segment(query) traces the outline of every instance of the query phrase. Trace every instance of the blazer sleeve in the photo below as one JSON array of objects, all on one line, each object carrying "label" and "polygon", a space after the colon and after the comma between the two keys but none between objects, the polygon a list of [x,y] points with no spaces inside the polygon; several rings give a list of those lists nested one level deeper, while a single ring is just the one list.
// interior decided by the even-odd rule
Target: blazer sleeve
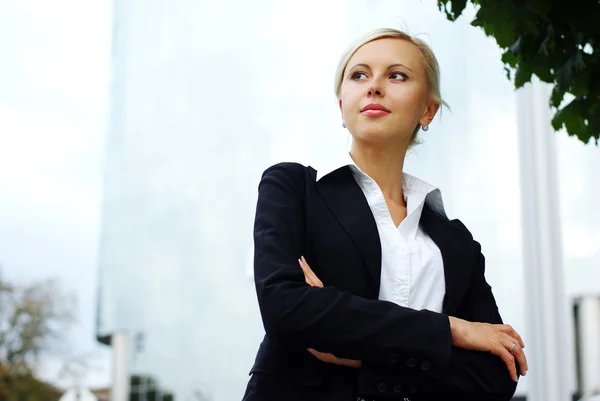
[{"label": "blazer sleeve", "polygon": [[[382,388],[390,395],[399,397],[409,395],[414,396],[418,395],[424,399],[453,399],[487,401],[508,401],[512,399],[517,385],[511,378],[505,363],[497,356],[487,352],[481,352],[452,347],[448,370],[440,378],[429,378],[422,374],[423,365],[415,367],[406,374],[395,369],[375,367],[367,363],[361,369],[359,380],[359,389],[364,395],[382,396]],[[485,261],[479,242],[473,241],[474,263],[469,289],[459,308],[461,317],[469,321],[501,324],[502,320],[490,286],[484,277]],[[466,230],[460,221],[454,219],[453,223]],[[402,391],[397,394],[393,393],[394,388]]]},{"label": "blazer sleeve", "polygon": [[267,335],[277,337],[301,347],[312,348],[346,358],[358,359],[382,367],[393,366],[410,355],[431,361],[431,368],[427,373],[432,377],[440,377],[447,369],[451,352],[451,340],[448,316],[441,314],[404,308],[388,301],[370,300],[338,290],[333,287],[313,288],[306,283],[297,259],[302,255],[305,230],[304,218],[305,168],[299,164],[281,163],[267,169],[263,174],[259,187],[254,229],[255,252],[254,267],[256,289],[263,322]]}]

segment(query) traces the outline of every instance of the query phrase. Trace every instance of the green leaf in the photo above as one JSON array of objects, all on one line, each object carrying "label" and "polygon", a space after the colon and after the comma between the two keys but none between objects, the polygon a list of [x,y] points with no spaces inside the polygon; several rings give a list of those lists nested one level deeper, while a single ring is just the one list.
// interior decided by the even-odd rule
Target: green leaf
[{"label": "green leaf", "polygon": [[[600,35],[600,2],[596,0],[582,0],[578,7],[574,7],[570,0],[530,0],[526,1],[506,0],[470,0],[477,9],[475,18],[471,21],[471,25],[483,29],[486,35],[494,37],[502,51],[502,60],[507,78],[514,79],[515,88],[521,87],[535,75],[541,80],[554,85],[548,106],[556,108],[556,112],[552,119],[552,124],[555,129],[566,129],[568,134],[575,136],[586,143],[594,139],[597,144],[600,137]],[[453,22],[465,10],[466,1],[438,0],[438,6]],[[567,93],[573,95],[576,100],[561,108]],[[593,50],[586,53],[582,50],[586,44]]]},{"label": "green leaf", "polygon": [[471,23],[472,26],[477,27],[482,27],[484,26],[484,22],[483,20],[476,17],[475,18]]},{"label": "green leaf", "polygon": [[523,38],[522,36],[518,36],[515,42],[510,46],[509,50],[510,54],[515,55],[515,56],[520,53],[521,49]]},{"label": "green leaf", "polygon": [[475,21],[477,21],[478,26],[482,26],[488,36],[493,36],[501,48],[506,48],[514,43],[520,34],[519,27],[519,22],[522,18],[524,11],[523,6],[519,7],[517,4],[513,4],[509,1],[502,2],[498,1],[482,3],[476,15]]},{"label": "green leaf", "polygon": [[522,64],[517,67],[515,75],[515,86],[517,89],[521,87],[526,83],[531,81],[532,73],[533,72],[529,69],[530,65]]},{"label": "green leaf", "polygon": [[[467,0],[438,0],[438,7],[440,10],[445,12],[447,18],[451,21],[455,21],[462,13],[466,7]],[[448,8],[448,3],[450,3],[450,11]]]},{"label": "green leaf", "polygon": [[531,64],[532,73],[536,75],[541,81],[545,82],[550,83],[554,82],[554,77],[552,73],[548,68],[547,62],[542,59],[537,58]]},{"label": "green leaf", "polygon": [[558,85],[554,87],[552,92],[550,104],[554,107],[557,108],[559,107],[564,97],[565,93],[564,89],[563,91]]},{"label": "green leaf", "polygon": [[457,19],[461,15],[465,8],[467,3],[467,0],[453,0],[451,1],[452,7],[452,14],[454,15],[454,19]]},{"label": "green leaf", "polygon": [[578,137],[582,141],[587,143],[590,139],[591,135],[586,124],[586,119],[582,113],[583,109],[587,109],[586,105],[587,101],[581,98],[576,98],[556,113],[552,120],[552,125],[555,130],[559,130],[560,128],[564,127],[569,135]]},{"label": "green leaf", "polygon": [[509,66],[514,67],[516,66],[518,62],[518,58],[509,50],[504,52],[501,59],[504,64],[508,64]]},{"label": "green leaf", "polygon": [[564,87],[570,87],[574,78],[575,74],[585,67],[585,65],[581,51],[575,50],[573,55],[567,59],[567,60],[557,71],[557,80],[558,84]]},{"label": "green leaf", "polygon": [[547,56],[549,56],[550,49],[551,50],[554,46],[554,38],[555,32],[554,28],[552,24],[548,24],[547,28],[546,29],[546,35],[540,46],[539,51],[541,53]]}]

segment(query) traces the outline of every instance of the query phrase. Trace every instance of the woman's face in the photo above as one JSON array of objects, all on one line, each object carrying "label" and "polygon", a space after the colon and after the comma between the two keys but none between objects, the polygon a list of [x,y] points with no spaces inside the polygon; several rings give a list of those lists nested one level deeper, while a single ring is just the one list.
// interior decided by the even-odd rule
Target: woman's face
[{"label": "woman's face", "polygon": [[440,106],[431,102],[421,52],[415,45],[408,41],[392,38],[384,38],[367,43],[358,49],[347,64],[342,83],[339,104],[343,119],[353,137],[370,142],[385,142],[389,140],[410,142],[417,124],[428,125]]}]

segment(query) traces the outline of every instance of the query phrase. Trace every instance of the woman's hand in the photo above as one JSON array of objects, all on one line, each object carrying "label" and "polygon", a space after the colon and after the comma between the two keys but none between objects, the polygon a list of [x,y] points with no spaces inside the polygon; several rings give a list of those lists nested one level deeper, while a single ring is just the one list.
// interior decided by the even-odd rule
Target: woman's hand
[{"label": "woman's hand", "polygon": [[[361,365],[361,361],[336,357],[336,356],[330,353],[326,353],[315,350],[316,349],[309,348],[308,351],[320,360],[326,363],[330,363],[344,366],[348,367],[359,368]],[[309,285],[314,287],[323,288],[323,284],[310,267],[303,256],[298,260],[303,271],[305,276],[305,280]]]},{"label": "woman's hand", "polygon": [[323,283],[316,275],[312,270],[308,264],[303,256],[298,260],[301,268],[304,274],[306,283],[313,287],[323,288]]},{"label": "woman's hand", "polygon": [[521,375],[525,375],[528,369],[527,361],[523,349],[525,346],[519,334],[510,325],[470,322],[465,320],[450,316],[450,325],[451,329],[453,346],[465,349],[489,352],[500,357],[505,363],[513,380],[518,381],[517,370],[515,363],[515,358],[521,371]]},{"label": "woman's hand", "polygon": [[309,348],[308,351],[320,360],[326,363],[330,363],[354,368],[361,368],[361,361],[336,357],[336,356],[330,353],[325,353],[314,350],[316,349]]},{"label": "woman's hand", "polygon": [[[499,356],[505,363],[513,380],[517,381],[517,371],[514,360],[517,360],[521,371],[521,375],[525,376],[528,366],[523,350],[525,346],[521,337],[510,325],[471,322],[450,316],[450,322],[453,346],[460,348],[488,352]],[[332,354],[320,352],[310,348],[308,351],[323,362],[352,367],[361,367],[361,361],[339,358]],[[300,257],[299,264],[303,271],[306,283],[314,287],[323,288],[323,284],[309,266],[304,257]],[[514,341],[515,346],[512,352],[509,352]]]}]

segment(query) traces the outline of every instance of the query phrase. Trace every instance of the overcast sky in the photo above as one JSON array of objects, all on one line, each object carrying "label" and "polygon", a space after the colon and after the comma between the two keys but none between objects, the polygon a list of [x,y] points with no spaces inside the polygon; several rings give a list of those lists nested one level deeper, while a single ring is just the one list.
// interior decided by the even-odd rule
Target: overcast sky
[{"label": "overcast sky", "polygon": [[[40,0],[0,0],[0,261],[5,278],[19,282],[51,277],[60,279],[65,288],[77,293],[79,322],[69,334],[69,344],[60,348],[61,358],[91,353],[91,360],[98,368],[86,378],[88,385],[106,385],[109,381],[108,363],[110,355],[107,349],[96,344],[94,337],[97,239],[99,227],[103,146],[105,134],[110,60],[111,0],[56,0],[51,2]],[[45,358],[42,374],[52,381],[56,380],[59,358]]]}]

